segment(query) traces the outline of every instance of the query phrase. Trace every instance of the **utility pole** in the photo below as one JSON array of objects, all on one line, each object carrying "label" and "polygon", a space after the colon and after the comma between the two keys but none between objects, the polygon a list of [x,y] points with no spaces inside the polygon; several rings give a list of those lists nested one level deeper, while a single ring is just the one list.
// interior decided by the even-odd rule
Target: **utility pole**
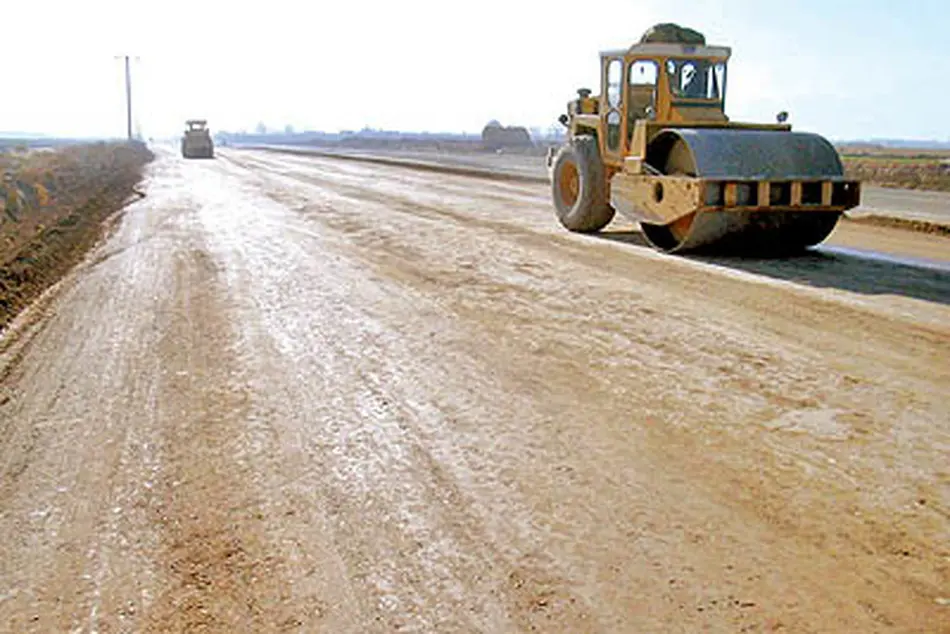
[{"label": "utility pole", "polygon": [[133,140],[132,96],[131,87],[131,58],[128,54],[123,56],[115,56],[115,59],[124,59],[125,84],[126,102],[127,132],[128,140]]},{"label": "utility pole", "polygon": [[130,61],[128,54],[124,57],[125,65],[126,99],[127,104],[127,132],[128,140],[131,141],[133,137],[132,114]]}]

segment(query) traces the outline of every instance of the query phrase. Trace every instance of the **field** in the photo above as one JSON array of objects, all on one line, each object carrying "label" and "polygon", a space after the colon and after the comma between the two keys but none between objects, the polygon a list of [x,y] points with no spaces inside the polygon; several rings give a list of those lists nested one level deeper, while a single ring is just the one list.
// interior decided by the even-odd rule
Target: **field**
[{"label": "field", "polygon": [[944,150],[901,149],[870,146],[840,146],[839,151],[842,155],[848,174],[865,182],[885,187],[937,191],[950,191],[950,151]]},{"label": "field", "polygon": [[53,150],[0,153],[0,172],[4,180],[0,188],[0,328],[6,325],[17,312],[73,266],[99,237],[102,223],[130,197],[141,176],[141,168],[153,156],[144,146],[101,143],[69,146]]}]

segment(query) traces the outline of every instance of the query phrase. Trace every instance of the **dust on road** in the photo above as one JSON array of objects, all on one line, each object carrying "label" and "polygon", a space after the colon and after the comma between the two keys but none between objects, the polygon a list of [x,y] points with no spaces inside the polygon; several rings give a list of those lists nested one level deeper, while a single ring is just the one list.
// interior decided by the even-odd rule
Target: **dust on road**
[{"label": "dust on road", "polygon": [[166,153],[152,166],[147,199],[129,209],[120,228],[103,250],[27,314],[0,347],[8,399],[0,408],[0,623],[12,631],[395,631],[629,631],[950,632],[950,421],[950,273],[821,252],[792,261],[688,260],[655,253],[622,226],[599,238],[566,234],[556,226],[543,186],[304,157],[224,150],[215,162],[184,162]]}]

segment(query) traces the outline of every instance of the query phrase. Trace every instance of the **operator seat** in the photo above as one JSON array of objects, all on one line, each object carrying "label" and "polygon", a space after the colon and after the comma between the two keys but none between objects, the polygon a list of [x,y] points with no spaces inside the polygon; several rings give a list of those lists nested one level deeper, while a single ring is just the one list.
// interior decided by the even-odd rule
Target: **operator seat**
[{"label": "operator seat", "polygon": [[650,84],[635,84],[629,86],[628,95],[628,119],[627,123],[628,137],[632,138],[633,131],[636,120],[650,118],[647,113],[647,109],[652,107],[655,113],[655,86]]}]

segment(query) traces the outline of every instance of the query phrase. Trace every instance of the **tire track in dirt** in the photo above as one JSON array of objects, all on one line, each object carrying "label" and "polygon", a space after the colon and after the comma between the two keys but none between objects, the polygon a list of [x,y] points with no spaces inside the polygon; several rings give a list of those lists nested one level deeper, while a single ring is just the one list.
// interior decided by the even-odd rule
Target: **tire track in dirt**
[{"label": "tire track in dirt", "polygon": [[[337,196],[364,201],[404,215],[407,221],[418,219],[427,221],[426,226],[445,231],[445,220],[463,227],[462,232],[481,231],[487,235],[545,252],[557,248],[591,273],[591,279],[603,274],[624,275],[636,284],[649,269],[649,276],[679,285],[683,294],[699,293],[704,281],[697,282],[697,267],[712,274],[733,273],[728,267],[730,260],[707,260],[709,264],[652,253],[647,249],[637,249],[637,267],[630,267],[604,244],[585,244],[586,240],[575,237],[546,233],[532,226],[522,227],[507,218],[491,219],[477,212],[465,193],[464,184],[434,182],[424,191],[405,193],[400,185],[393,189],[384,177],[358,186],[356,177],[350,176],[348,184],[312,173],[296,174],[289,172],[274,176],[316,186]],[[891,310],[876,310],[873,304],[841,301],[846,297],[834,297],[805,285],[782,282],[782,287],[796,292],[787,293],[783,301],[796,303],[794,307],[786,305],[787,310],[802,313],[818,313],[814,321],[821,322],[833,312],[848,311],[839,318],[854,328],[887,330],[892,337],[900,337],[903,341],[899,348],[911,350],[916,354],[932,354],[934,358],[950,353],[950,344],[944,327],[933,328],[916,320],[903,319]],[[921,286],[921,296],[950,304],[950,275],[936,271],[906,272],[907,267],[882,265],[853,258],[838,258],[839,267],[830,261],[835,259],[818,256],[817,260],[806,258],[791,261],[763,262],[747,266],[766,275],[773,269],[778,271],[802,269],[801,277],[808,279],[806,272],[824,266],[828,275],[816,279],[823,285],[833,286],[836,278],[866,278],[871,289],[875,278],[890,274],[901,274],[903,283]],[[770,313],[771,296],[762,301],[761,289],[751,285],[746,289],[736,284],[729,294],[731,304],[738,300],[752,314]],[[327,214],[322,220],[361,228],[368,235],[380,234],[382,230],[373,222],[371,213],[349,215]],[[274,200],[299,207],[308,205],[305,198],[290,199],[287,190],[267,188]],[[768,281],[767,277],[745,274],[739,269],[738,279]],[[518,201],[518,208],[528,212],[532,205]]]},{"label": "tire track in dirt", "polygon": [[219,268],[205,252],[198,217],[203,206],[184,185],[194,176],[166,159],[152,176],[149,199],[131,207],[108,243],[67,279],[38,314],[24,316],[28,337],[13,345],[5,382],[14,396],[0,407],[0,468],[4,477],[0,481],[0,627],[16,631],[261,631],[277,626],[293,629],[320,617],[312,601],[291,602],[282,547],[272,541],[272,524],[259,483],[279,456],[267,456],[267,425],[247,419],[246,381],[234,343],[226,290],[218,280]]},{"label": "tire track in dirt", "polygon": [[[146,518],[148,489],[155,458],[151,441],[154,419],[147,410],[130,426],[127,416],[131,403],[150,403],[155,376],[155,366],[140,365],[140,357],[154,340],[154,300],[165,278],[154,270],[155,254],[148,254],[140,260],[85,276],[77,270],[43,301],[42,312],[25,316],[28,338],[19,340],[5,380],[16,394],[0,411],[0,420],[7,431],[0,445],[0,460],[4,473],[0,505],[0,530],[5,542],[0,574],[5,600],[0,602],[0,621],[15,631],[71,631],[78,627],[101,628],[130,623],[143,608],[155,577],[153,561],[145,554],[154,536]],[[124,223],[114,240],[133,239],[147,228],[133,208],[128,211],[136,218]]]},{"label": "tire track in dirt", "polygon": [[267,450],[266,430],[248,426],[249,399],[245,388],[234,377],[240,377],[228,313],[222,299],[225,289],[217,282],[218,268],[202,247],[187,247],[174,257],[173,299],[159,327],[162,335],[157,347],[162,360],[162,374],[154,406],[158,409],[161,434],[162,477],[154,492],[157,498],[152,521],[161,533],[162,551],[159,558],[166,567],[167,580],[146,615],[149,631],[258,631],[293,624],[299,616],[286,610],[287,584],[282,578],[279,561],[268,546],[261,494],[256,486],[256,463]]},{"label": "tire track in dirt", "polygon": [[[587,368],[603,364],[602,353],[612,348],[592,334],[585,337],[587,343],[579,346],[576,338],[579,333],[610,333],[616,319],[628,309],[612,302],[609,294],[599,302],[582,307],[564,297],[563,288],[550,288],[550,294],[535,295],[537,281],[553,283],[559,266],[553,258],[538,253],[528,256],[514,251],[513,255],[550,271],[550,277],[541,280],[529,272],[527,278],[535,283],[515,284],[502,293],[498,278],[518,279],[513,270],[499,276],[498,263],[487,249],[478,255],[470,252],[481,244],[479,232],[467,232],[464,247],[450,236],[449,227],[439,231],[437,218],[421,227],[419,221],[430,213],[430,207],[424,203],[402,200],[398,194],[388,198],[382,191],[387,187],[380,179],[366,186],[369,192],[350,185],[338,186],[335,182],[318,180],[307,174],[305,181],[321,188],[316,207],[307,207],[305,190],[289,191],[282,177],[280,191],[270,191],[276,198],[307,213],[314,221],[339,231],[356,247],[354,255],[373,264],[379,274],[413,286],[428,295],[441,296],[440,303],[451,306],[468,320],[485,325],[488,314],[495,313],[498,320],[493,336],[485,336],[486,340],[497,341],[519,336],[514,331],[532,321],[546,321],[536,315],[525,315],[525,321],[518,320],[516,307],[538,304],[552,304],[551,297],[563,300],[563,306],[552,305],[551,317],[567,313],[602,316],[602,321],[592,321],[588,317],[572,338],[565,338],[561,343],[565,356],[588,357]],[[903,528],[886,528],[891,522],[873,513],[837,531],[829,531],[822,522],[811,519],[823,515],[818,509],[805,510],[829,499],[826,516],[834,516],[839,504],[856,505],[850,508],[865,508],[867,496],[859,492],[857,496],[842,490],[821,498],[809,496],[801,499],[802,507],[789,507],[788,496],[800,483],[798,469],[819,470],[830,474],[838,470],[824,456],[826,448],[819,446],[791,449],[786,440],[775,445],[775,432],[763,432],[760,426],[752,426],[748,432],[740,432],[749,444],[740,449],[730,440],[717,432],[713,438],[700,439],[686,426],[676,425],[652,447],[656,455],[667,455],[671,461],[685,462],[695,482],[704,482],[709,495],[727,507],[733,507],[754,523],[764,523],[783,535],[786,545],[807,558],[806,553],[830,549],[847,554],[846,558],[853,562],[855,572],[861,568],[858,562],[868,555],[892,558],[890,564],[903,570],[904,577],[925,597],[940,589],[948,573],[941,565],[931,566],[944,556],[938,550],[932,558],[902,555],[906,552],[922,554],[945,533],[945,524],[926,512],[916,518],[913,514],[902,517]],[[802,360],[791,366],[778,353],[762,355],[761,350],[782,350],[785,346],[782,339],[750,349],[747,343],[732,338],[727,329],[719,333],[719,338],[703,332],[718,322],[713,316],[717,313],[728,319],[735,317],[747,320],[758,313],[743,302],[734,305],[731,300],[729,305],[715,308],[706,323],[695,322],[685,342],[675,340],[689,331],[689,325],[668,338],[660,334],[669,330],[671,313],[660,304],[645,307],[648,317],[632,316],[627,323],[640,323],[641,329],[654,333],[654,340],[645,342],[654,352],[662,352],[669,367],[721,367],[725,374],[691,378],[687,382],[701,387],[685,388],[695,394],[682,396],[689,402],[705,402],[726,412],[736,409],[721,403],[707,402],[709,380],[726,382],[713,392],[760,394],[774,393],[774,399],[762,413],[762,423],[769,423],[784,411],[820,411],[822,407],[843,407],[845,412],[849,410],[847,402],[851,401],[861,410],[859,393],[865,390],[865,377],[852,386],[841,383],[819,354],[811,353],[812,361]],[[838,321],[852,317],[833,314],[845,310],[858,312],[881,341],[897,338],[912,342],[910,351],[898,343],[893,350],[919,363],[922,355],[933,355],[936,361],[949,343],[945,330],[910,325],[910,333],[901,329],[909,324],[901,319],[892,331],[879,314],[867,314],[862,310],[828,298],[822,300],[807,296],[794,298],[805,314],[827,304],[827,316],[820,310],[804,323],[794,324],[813,339],[815,327],[827,320]],[[852,579],[854,596],[866,595],[864,611],[873,618],[886,620],[897,615],[893,607],[881,608],[869,590],[891,575],[882,571],[866,574],[859,573]],[[734,281],[719,280],[718,285],[729,290],[724,294],[734,301],[736,292],[757,303],[772,304],[782,289],[744,288]],[[662,418],[672,411],[681,410],[680,416],[685,420],[703,415],[683,407],[674,393],[658,400],[656,415]],[[885,381],[878,396],[882,405],[889,399],[894,405],[884,408],[899,413],[905,393],[900,390],[889,390]],[[584,258],[607,264],[598,270],[618,274],[616,255],[612,259],[609,252],[583,252]],[[676,282],[683,281],[688,291],[680,295],[703,294],[699,288],[689,292],[697,282],[688,270],[676,270],[667,277]],[[905,598],[915,606],[898,618],[905,621],[915,609],[933,610],[927,598]],[[780,486],[755,484],[763,468],[767,468]],[[445,260],[446,245],[456,245],[455,266]],[[876,436],[883,431],[871,417],[862,424]],[[346,199],[373,205],[354,214]],[[517,235],[515,243],[523,246],[522,233],[516,226],[515,231],[505,231],[504,236]],[[636,274],[626,273],[634,283],[642,283],[643,270]],[[709,461],[710,443],[723,454]],[[651,357],[649,348],[644,350],[641,344],[634,356]],[[669,378],[669,385],[674,386],[682,380],[675,371]],[[818,377],[809,377],[816,362],[823,369]],[[934,365],[923,363],[916,370],[933,372]],[[787,384],[776,389],[771,382],[778,376]],[[737,411],[745,419],[758,408],[753,399],[751,412]],[[769,368],[770,381],[759,378],[762,368]],[[499,249],[497,244],[492,248],[496,254],[513,252],[511,248]],[[394,221],[393,212],[405,215],[405,223]],[[484,237],[496,241],[498,232],[486,231]],[[677,311],[677,319],[693,320],[689,314]],[[761,318],[748,325],[754,333],[761,324]],[[735,498],[737,487],[750,493]],[[911,525],[916,525],[916,537],[906,532]],[[480,294],[479,290],[491,288],[498,293]],[[534,298],[528,302],[520,302],[525,293]],[[786,334],[783,328],[771,335],[782,337]],[[459,301],[463,301],[471,307],[465,311]],[[844,575],[839,572],[838,583],[844,583]],[[741,473],[736,471],[737,465],[745,463]],[[816,460],[806,457],[817,451]],[[670,453],[669,446],[677,447],[677,451]],[[731,345],[723,346],[722,336]],[[604,282],[605,291],[613,285]],[[491,263],[491,270],[486,270],[486,263]],[[735,347],[738,354],[729,356]],[[798,350],[792,358],[802,355]],[[933,375],[921,374],[931,380]],[[890,610],[892,617],[884,616]]]},{"label": "tire track in dirt", "polygon": [[[363,267],[356,268],[319,234],[295,230],[305,224],[289,210],[273,204],[256,203],[253,212],[231,210],[215,222],[216,251],[231,260],[233,294],[245,298],[248,347],[261,351],[256,357],[259,404],[279,425],[290,498],[299,498],[294,517],[288,519],[287,532],[305,518],[332,538],[332,548],[344,570],[362,627],[345,631],[391,631],[395,628],[502,630],[547,622],[544,610],[534,614],[533,591],[560,589],[557,610],[561,622],[591,623],[579,616],[585,608],[553,566],[542,564],[544,553],[525,554],[498,537],[485,534],[478,507],[444,455],[444,431],[420,428],[417,395],[402,394],[405,371],[415,364],[392,345],[395,334],[366,309],[392,305],[393,299],[375,283],[367,284]],[[540,598],[551,609],[556,600]]]},{"label": "tire track in dirt", "polygon": [[553,236],[517,187],[488,196],[463,176],[430,183],[390,167],[322,176],[315,170],[231,161],[198,163],[163,156],[148,207],[129,213],[112,242],[57,298],[8,381],[18,393],[0,409],[0,468],[20,471],[0,485],[0,624],[16,631],[273,631],[386,632],[401,629],[432,631],[932,631],[946,612],[933,598],[946,587],[947,480],[939,460],[948,432],[938,419],[950,404],[942,387],[947,339],[945,307],[917,300],[894,302],[780,284],[600,242]]}]

